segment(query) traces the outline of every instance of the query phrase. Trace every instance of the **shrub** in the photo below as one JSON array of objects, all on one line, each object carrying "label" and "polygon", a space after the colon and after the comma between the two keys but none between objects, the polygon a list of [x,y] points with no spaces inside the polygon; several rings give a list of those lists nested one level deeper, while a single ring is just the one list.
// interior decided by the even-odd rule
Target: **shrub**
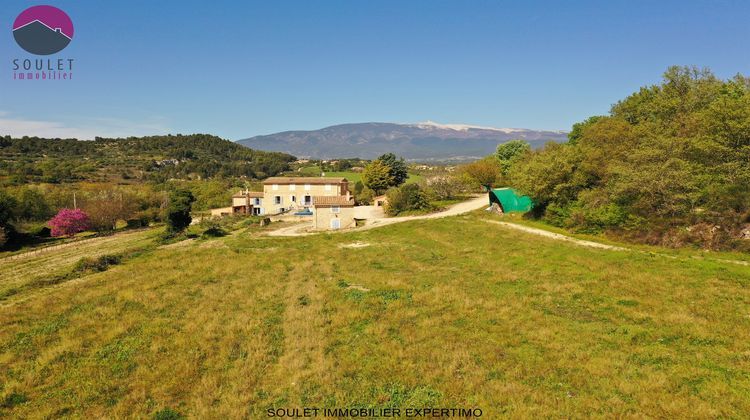
[{"label": "shrub", "polygon": [[90,224],[88,215],[82,209],[72,209],[62,208],[48,223],[51,228],[51,232],[52,236],[72,236],[89,228]]},{"label": "shrub", "polygon": [[38,237],[45,238],[49,238],[51,235],[51,230],[49,227],[45,226],[40,226],[42,227],[39,227],[33,231],[33,235]]},{"label": "shrub", "polygon": [[13,228],[10,226],[10,221],[16,211],[17,203],[14,197],[13,197],[1,190],[0,191],[0,248],[7,242]]},{"label": "shrub", "polygon": [[110,266],[119,264],[121,261],[121,257],[117,255],[103,255],[96,258],[85,257],[79,260],[74,266],[73,271],[78,273],[87,272],[101,272],[107,270]]},{"label": "shrub", "polygon": [[167,407],[155,413],[153,419],[156,420],[180,420],[186,417],[177,411]]},{"label": "shrub", "polygon": [[406,211],[419,210],[423,210],[432,208],[423,190],[416,184],[406,184],[401,187],[390,189],[387,193],[388,202],[385,208],[386,213],[392,217]]},{"label": "shrub", "polygon": [[221,237],[226,235],[226,231],[221,228],[222,227],[216,226],[212,226],[207,229],[202,233],[202,237],[206,238],[215,237]]},{"label": "shrub", "polygon": [[483,187],[487,189],[491,188],[501,176],[501,170],[499,161],[495,157],[490,157],[464,165],[460,168],[460,172],[464,174],[474,185]]},{"label": "shrub", "polygon": [[12,408],[16,406],[24,403],[28,401],[28,397],[22,394],[14,392],[7,395],[0,406],[0,407],[5,408]]},{"label": "shrub", "polygon": [[192,220],[190,215],[192,203],[196,200],[190,191],[177,189],[170,194],[169,201],[166,211],[166,215],[167,229],[170,234],[178,233],[186,229],[190,224]]},{"label": "shrub", "polygon": [[461,193],[464,187],[463,182],[458,177],[451,175],[445,175],[441,176],[436,176],[426,179],[425,184],[428,189],[433,193],[436,199],[441,200],[447,200],[455,198],[460,193]]},{"label": "shrub", "polygon": [[375,192],[371,189],[364,186],[359,192],[355,192],[354,199],[355,197],[355,202],[359,205],[368,205],[372,203],[375,196]]}]

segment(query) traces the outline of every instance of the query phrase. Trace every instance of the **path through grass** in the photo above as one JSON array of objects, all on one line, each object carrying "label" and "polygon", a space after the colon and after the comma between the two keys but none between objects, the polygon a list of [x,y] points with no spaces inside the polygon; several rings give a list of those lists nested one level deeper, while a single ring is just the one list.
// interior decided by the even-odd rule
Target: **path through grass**
[{"label": "path through grass", "polygon": [[258,418],[270,407],[481,407],[487,417],[742,417],[750,411],[750,268],[716,261],[666,258],[649,254],[585,248],[482,222],[486,215],[479,213],[442,219],[413,221],[362,232],[294,238],[275,238],[241,234],[157,250],[38,297],[0,308],[0,400],[16,401],[0,409],[0,416],[148,417],[165,408],[196,418]]}]

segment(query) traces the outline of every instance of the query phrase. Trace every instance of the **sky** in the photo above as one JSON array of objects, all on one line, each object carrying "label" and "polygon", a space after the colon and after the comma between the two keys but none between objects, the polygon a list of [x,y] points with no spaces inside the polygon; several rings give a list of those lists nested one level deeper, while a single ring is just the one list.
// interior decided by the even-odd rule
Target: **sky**
[{"label": "sky", "polygon": [[[669,65],[708,67],[721,78],[750,73],[750,2],[721,0],[707,1],[611,1],[355,0],[328,1],[58,0],[32,1],[2,0],[0,9],[0,63],[0,134],[84,138],[175,133],[209,133],[233,140],[281,131],[318,129],[335,124],[372,121],[406,123],[425,121],[534,129],[569,130],[572,124],[593,115],[606,114],[614,103],[645,85],[655,84]],[[49,56],[34,56],[21,49],[13,39],[12,22],[25,8],[45,3],[65,10],[75,25],[75,36],[65,50]],[[12,59],[74,59],[72,80],[13,80]]]}]

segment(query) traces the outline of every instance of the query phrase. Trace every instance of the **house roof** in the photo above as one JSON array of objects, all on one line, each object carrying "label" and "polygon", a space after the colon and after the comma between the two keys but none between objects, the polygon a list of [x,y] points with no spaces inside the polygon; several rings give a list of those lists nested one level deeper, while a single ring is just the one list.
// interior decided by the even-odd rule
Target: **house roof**
[{"label": "house roof", "polygon": [[276,184],[339,184],[348,183],[348,179],[341,177],[270,177],[263,181],[263,185]]},{"label": "house roof", "polygon": [[232,196],[232,198],[241,198],[245,197],[256,198],[263,198],[265,193],[261,192],[254,191],[244,192],[240,191]]},{"label": "house roof", "polygon": [[313,196],[313,206],[354,206],[354,200],[345,196]]}]

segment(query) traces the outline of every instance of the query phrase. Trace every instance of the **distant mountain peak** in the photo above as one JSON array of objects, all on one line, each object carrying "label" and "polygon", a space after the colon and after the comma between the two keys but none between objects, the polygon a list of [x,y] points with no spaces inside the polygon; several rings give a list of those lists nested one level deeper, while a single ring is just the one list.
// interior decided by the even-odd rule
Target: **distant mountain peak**
[{"label": "distant mountain peak", "polygon": [[508,128],[500,128],[463,124],[442,124],[429,120],[413,124],[403,124],[425,129],[443,129],[459,131],[467,131],[471,129],[497,131],[505,133],[521,132],[528,131],[524,129]]},{"label": "distant mountain peak", "polygon": [[239,144],[261,150],[285,152],[301,158],[318,158],[322,159],[356,157],[370,159],[386,153],[391,152],[413,161],[441,161],[470,160],[482,157],[494,152],[498,144],[515,139],[524,139],[536,148],[548,142],[566,142],[567,137],[565,132],[511,128],[498,128],[477,126],[465,124],[443,124],[432,121],[405,124],[374,122],[341,124],[327,127],[318,130],[300,131],[288,131],[238,140]]}]

